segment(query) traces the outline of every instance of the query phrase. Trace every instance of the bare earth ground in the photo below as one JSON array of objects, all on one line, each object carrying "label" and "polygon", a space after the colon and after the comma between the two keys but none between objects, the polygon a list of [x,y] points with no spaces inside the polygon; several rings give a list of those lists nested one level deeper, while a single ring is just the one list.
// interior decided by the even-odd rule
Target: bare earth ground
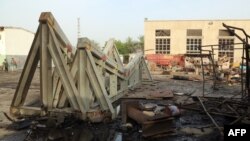
[{"label": "bare earth ground", "polygon": [[[21,74],[21,71],[9,72],[8,73],[0,71],[0,140],[5,141],[20,141],[24,139],[26,134],[26,130],[16,131],[10,130],[6,128],[8,124],[12,123],[11,122],[3,116],[3,112],[5,112],[9,114],[9,107],[13,98],[18,81]],[[200,81],[172,80],[170,75],[154,75],[153,78],[159,82],[156,87],[156,89],[168,89],[172,90],[176,93],[183,93],[193,95],[201,95],[202,93],[202,82]],[[221,97],[221,96],[230,97],[236,94],[240,94],[240,86],[238,85],[229,86],[227,85],[221,85],[223,84],[218,85],[219,90],[213,90],[211,81],[207,81],[206,84],[205,90],[205,94],[206,96],[210,96]],[[28,97],[27,98],[27,102],[29,103],[35,100],[39,100],[39,71],[37,71],[32,82],[31,88],[30,88]],[[188,116],[185,120],[183,116],[182,118],[178,119],[184,121],[188,120]],[[182,139],[180,140],[184,140],[178,136],[177,140]],[[190,139],[186,138],[188,139],[186,140],[192,140]],[[180,100],[181,102],[181,97]]]},{"label": "bare earth ground", "polygon": [[[9,116],[9,108],[11,104],[12,99],[14,95],[16,87],[20,77],[21,73],[21,72],[19,69],[18,71],[10,72],[6,72],[0,71],[0,121],[2,117],[2,122],[0,122],[0,135],[0,140],[9,141],[14,141],[23,140],[25,135],[25,131],[15,131],[6,129],[7,125],[11,123],[3,114],[3,112],[7,113]],[[38,96],[40,90],[39,89],[39,75],[40,74],[36,73],[32,82],[32,84],[28,93],[29,93],[29,97],[27,99],[27,103],[31,102],[32,101],[36,98],[40,98]]]}]

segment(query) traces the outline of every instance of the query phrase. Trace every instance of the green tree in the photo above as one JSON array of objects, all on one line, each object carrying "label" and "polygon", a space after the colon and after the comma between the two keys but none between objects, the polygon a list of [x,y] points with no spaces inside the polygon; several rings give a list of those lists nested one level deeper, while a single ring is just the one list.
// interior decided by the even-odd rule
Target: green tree
[{"label": "green tree", "polygon": [[135,43],[131,37],[129,37],[126,39],[125,46],[127,49],[128,47],[129,53],[135,52],[134,51],[134,47]]},{"label": "green tree", "polygon": [[125,43],[121,42],[123,41],[117,40],[116,39],[115,44],[116,46],[119,52],[119,53],[124,55],[125,54],[129,54],[129,50],[126,46]]},{"label": "green tree", "polygon": [[144,48],[144,36],[142,35],[141,34],[138,38],[139,42],[138,43],[138,47],[143,50]]},{"label": "green tree", "polygon": [[144,46],[144,36],[140,36],[139,35],[138,40],[134,40],[130,37],[127,38],[125,42],[123,42],[120,40],[116,40],[115,43],[118,50],[120,54],[126,55],[127,54],[136,52],[138,49],[143,50]]}]

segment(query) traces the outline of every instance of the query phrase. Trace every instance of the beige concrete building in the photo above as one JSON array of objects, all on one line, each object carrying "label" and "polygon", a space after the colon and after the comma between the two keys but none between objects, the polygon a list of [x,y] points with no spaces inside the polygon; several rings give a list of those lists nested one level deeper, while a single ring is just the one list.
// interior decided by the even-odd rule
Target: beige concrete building
[{"label": "beige concrete building", "polygon": [[0,67],[3,63],[4,59],[7,59],[8,63],[10,63],[12,58],[14,58],[17,63],[17,68],[22,69],[24,65],[26,58],[28,54],[34,37],[34,33],[28,30],[22,28],[16,27],[14,27],[0,26]]},{"label": "beige concrete building", "polygon": [[[250,20],[164,20],[166,21],[160,20],[148,20],[146,19],[144,23],[144,29],[145,47],[144,48],[145,54],[184,54],[189,53],[194,54],[200,52],[196,47],[200,45],[223,44],[224,43],[224,47],[220,46],[218,50],[215,50],[215,57],[216,61],[220,56],[228,55],[226,56],[230,57],[231,62],[241,62],[242,50],[234,49],[235,48],[242,48],[242,45],[225,45],[229,43],[241,43],[237,38],[232,35],[223,27],[222,22],[228,25],[233,26],[239,27],[245,29],[248,34],[250,34]],[[239,31],[234,31],[238,34],[244,39],[244,35]]]}]

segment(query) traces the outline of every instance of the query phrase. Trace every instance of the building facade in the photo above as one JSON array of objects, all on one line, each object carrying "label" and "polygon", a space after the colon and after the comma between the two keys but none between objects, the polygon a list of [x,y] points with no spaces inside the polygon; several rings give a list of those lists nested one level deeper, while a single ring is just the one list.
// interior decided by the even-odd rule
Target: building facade
[{"label": "building facade", "polygon": [[0,27],[0,67],[3,63],[4,59],[7,59],[8,63],[10,64],[12,57],[17,63],[17,67],[18,69],[22,69],[24,65],[26,58],[28,54],[34,37],[34,33],[25,29],[16,27]]},{"label": "building facade", "polygon": [[[173,55],[180,54],[195,54],[199,53],[198,46],[203,45],[219,45],[215,51],[214,49],[214,57],[216,61],[220,57],[227,56],[230,60],[230,62],[240,62],[242,55],[242,49],[237,48],[242,48],[243,44],[233,45],[236,43],[241,43],[241,41],[237,38],[231,34],[224,28],[222,24],[224,23],[228,25],[243,28],[250,35],[250,20],[173,20],[165,21],[149,20],[145,19],[144,24],[144,50],[145,54],[169,54]],[[244,37],[242,32],[235,30],[234,32],[238,33],[243,39]]]}]

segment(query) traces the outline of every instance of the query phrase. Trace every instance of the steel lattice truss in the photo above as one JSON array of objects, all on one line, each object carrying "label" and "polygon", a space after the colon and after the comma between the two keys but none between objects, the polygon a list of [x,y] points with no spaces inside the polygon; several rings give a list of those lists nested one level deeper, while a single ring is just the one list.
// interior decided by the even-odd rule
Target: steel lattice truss
[{"label": "steel lattice truss", "polygon": [[[71,45],[67,38],[51,13],[45,12],[41,14],[39,21],[40,23],[30,50],[11,105],[10,111],[13,115],[18,116],[49,115],[55,113],[63,113],[72,114],[83,120],[89,119],[91,120],[95,120],[98,114],[105,118],[108,115],[113,118],[117,117],[113,103],[122,97],[127,92],[130,87],[134,87],[140,84],[143,79],[141,74],[145,73],[148,80],[152,81],[152,79],[142,54],[138,54],[124,67],[121,61],[113,40],[109,40],[106,45],[102,50],[91,45],[90,41],[86,38],[81,38],[78,40],[76,54],[71,54]],[[33,77],[39,62],[40,60],[40,92],[42,104],[40,107],[25,106],[24,103]]]}]

